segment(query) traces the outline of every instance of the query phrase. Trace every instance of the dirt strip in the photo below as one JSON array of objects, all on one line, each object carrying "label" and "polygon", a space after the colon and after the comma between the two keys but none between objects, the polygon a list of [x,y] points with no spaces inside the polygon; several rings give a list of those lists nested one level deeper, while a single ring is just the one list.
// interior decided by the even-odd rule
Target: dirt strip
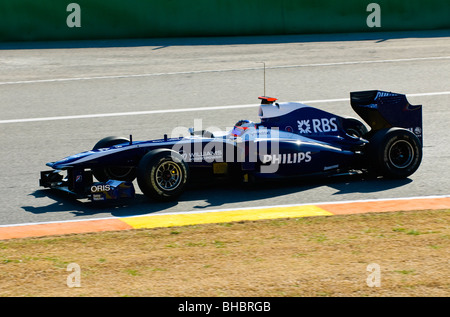
[{"label": "dirt strip", "polygon": [[450,224],[450,209],[307,217],[209,224],[165,228],[141,229],[64,235],[48,237],[0,240],[0,296],[8,297],[15,296],[45,297],[50,296],[85,297],[98,296],[121,297],[162,296],[257,297],[290,297],[305,296],[318,297],[365,296],[448,297],[450,293],[449,275]]}]

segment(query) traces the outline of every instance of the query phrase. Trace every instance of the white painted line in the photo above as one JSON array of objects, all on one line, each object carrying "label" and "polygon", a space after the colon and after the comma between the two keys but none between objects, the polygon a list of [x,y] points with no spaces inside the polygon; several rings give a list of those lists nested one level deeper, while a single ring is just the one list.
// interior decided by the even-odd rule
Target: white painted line
[{"label": "white painted line", "polygon": [[[230,105],[224,106],[202,107],[178,109],[151,110],[145,111],[123,112],[94,114],[76,115],[66,116],[46,117],[34,118],[14,119],[0,120],[0,124],[17,123],[37,122],[44,121],[66,120],[81,119],[108,117],[130,116],[169,113],[177,113],[199,111],[229,110],[233,109],[257,107],[261,104],[247,104],[243,105]],[[303,101],[297,101],[306,104],[324,103],[349,101],[349,98],[336,98],[334,99],[311,100]],[[446,91],[442,92],[421,93],[411,94],[405,94],[409,97],[430,96],[449,95],[450,91]]]},{"label": "white painted line", "polygon": [[221,209],[197,210],[174,212],[163,212],[143,214],[132,216],[115,217],[91,218],[86,219],[70,220],[55,221],[13,224],[0,225],[0,228],[5,227],[25,226],[46,224],[65,223],[92,221],[116,219],[135,218],[145,216],[172,215],[197,214],[217,212],[222,212],[240,210],[249,210],[273,208],[295,207],[300,206],[311,206],[335,204],[363,203],[368,202],[386,202],[393,201],[412,200],[431,199],[450,198],[450,195],[433,195],[429,196],[421,196],[377,199],[357,200],[340,201],[322,202],[316,202],[296,204],[276,205],[245,207],[240,207]]},{"label": "white painted line", "polygon": [[407,94],[408,97],[426,96],[430,96],[443,95],[450,94],[450,92],[434,92],[430,93],[421,93],[411,94]]},{"label": "white painted line", "polygon": [[91,118],[106,117],[123,116],[146,115],[150,114],[171,113],[201,111],[213,110],[230,109],[254,107],[258,104],[253,104],[251,105],[232,105],[228,106],[206,107],[189,108],[181,109],[175,109],[153,110],[146,111],[124,112],[112,113],[94,114],[78,115],[66,116],[50,117],[34,118],[20,119],[0,120],[0,124],[5,123],[21,123],[25,122],[48,121],[58,120],[81,119]]},{"label": "white painted line", "polygon": [[[164,76],[177,75],[186,75],[208,73],[216,73],[240,71],[250,71],[263,69],[263,67],[251,67],[247,68],[225,69],[175,72],[155,73],[134,74],[116,75],[101,76],[83,77],[61,78],[46,79],[28,80],[18,81],[0,82],[0,85],[9,85],[24,84],[43,83],[65,82],[76,81],[93,80],[114,79],[136,78],[143,77]],[[409,58],[401,59],[372,60],[360,61],[335,62],[329,63],[303,64],[295,65],[267,66],[266,69],[300,68],[305,67],[316,67],[339,66],[364,64],[387,63],[423,61],[428,61],[450,59],[450,56],[437,56],[435,57]]]}]

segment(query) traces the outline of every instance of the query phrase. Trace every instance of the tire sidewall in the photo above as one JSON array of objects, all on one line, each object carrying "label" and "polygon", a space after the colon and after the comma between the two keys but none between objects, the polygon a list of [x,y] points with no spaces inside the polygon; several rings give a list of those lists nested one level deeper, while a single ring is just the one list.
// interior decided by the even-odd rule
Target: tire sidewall
[{"label": "tire sidewall", "polygon": [[[172,150],[164,149],[159,149],[148,152],[141,160],[138,167],[137,176],[138,184],[141,190],[145,195],[157,200],[164,201],[169,201],[178,197],[183,193],[189,178],[189,170],[187,165],[183,160],[180,154]],[[156,178],[156,173],[159,167],[166,162],[172,162],[177,165],[181,172],[181,178],[179,184],[174,189],[166,190],[158,185]]]},{"label": "tire sidewall", "polygon": [[[408,130],[400,128],[392,128],[378,131],[371,140],[371,151],[369,152],[373,167],[383,176],[390,178],[406,178],[415,172],[418,168],[422,159],[422,147],[420,142],[416,136]],[[413,157],[411,162],[406,167],[402,168],[396,167],[391,161],[389,156],[393,145],[399,141],[405,141],[410,145],[413,151]]]}]

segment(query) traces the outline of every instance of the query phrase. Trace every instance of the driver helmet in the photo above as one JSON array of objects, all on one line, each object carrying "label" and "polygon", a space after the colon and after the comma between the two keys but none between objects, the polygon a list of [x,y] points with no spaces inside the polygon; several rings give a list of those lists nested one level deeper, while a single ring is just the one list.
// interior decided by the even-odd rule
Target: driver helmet
[{"label": "driver helmet", "polygon": [[253,122],[249,120],[239,120],[235,125],[231,133],[233,137],[238,137],[245,133],[247,130],[252,128],[256,129],[256,124]]}]

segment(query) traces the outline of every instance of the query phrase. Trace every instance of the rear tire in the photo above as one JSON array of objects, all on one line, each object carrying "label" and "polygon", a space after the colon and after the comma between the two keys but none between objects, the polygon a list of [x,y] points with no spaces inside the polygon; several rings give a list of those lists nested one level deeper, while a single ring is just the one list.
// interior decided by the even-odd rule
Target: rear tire
[{"label": "rear tire", "polygon": [[418,169],[422,159],[422,146],[418,138],[411,132],[405,129],[399,128],[390,128],[377,131],[369,141],[368,158],[371,163],[372,170],[377,174],[389,178],[399,179],[408,177]]},{"label": "rear tire", "polygon": [[[106,166],[92,169],[92,172],[96,179],[101,182],[106,182],[107,180],[132,181],[136,178],[136,168],[132,167],[120,166]],[[108,148],[120,144],[129,142],[129,139],[122,137],[111,136],[103,138],[94,145],[93,150],[104,148]]]},{"label": "rear tire", "polygon": [[159,201],[171,201],[176,199],[185,191],[189,176],[189,170],[187,165],[180,154],[172,150],[166,149],[157,149],[149,152],[142,158],[139,164],[137,172],[137,181],[140,189],[146,196]]},{"label": "rear tire", "polygon": [[368,130],[366,126],[360,121],[354,118],[344,118],[343,123],[343,128],[347,134],[351,136],[360,138],[367,134]]}]

